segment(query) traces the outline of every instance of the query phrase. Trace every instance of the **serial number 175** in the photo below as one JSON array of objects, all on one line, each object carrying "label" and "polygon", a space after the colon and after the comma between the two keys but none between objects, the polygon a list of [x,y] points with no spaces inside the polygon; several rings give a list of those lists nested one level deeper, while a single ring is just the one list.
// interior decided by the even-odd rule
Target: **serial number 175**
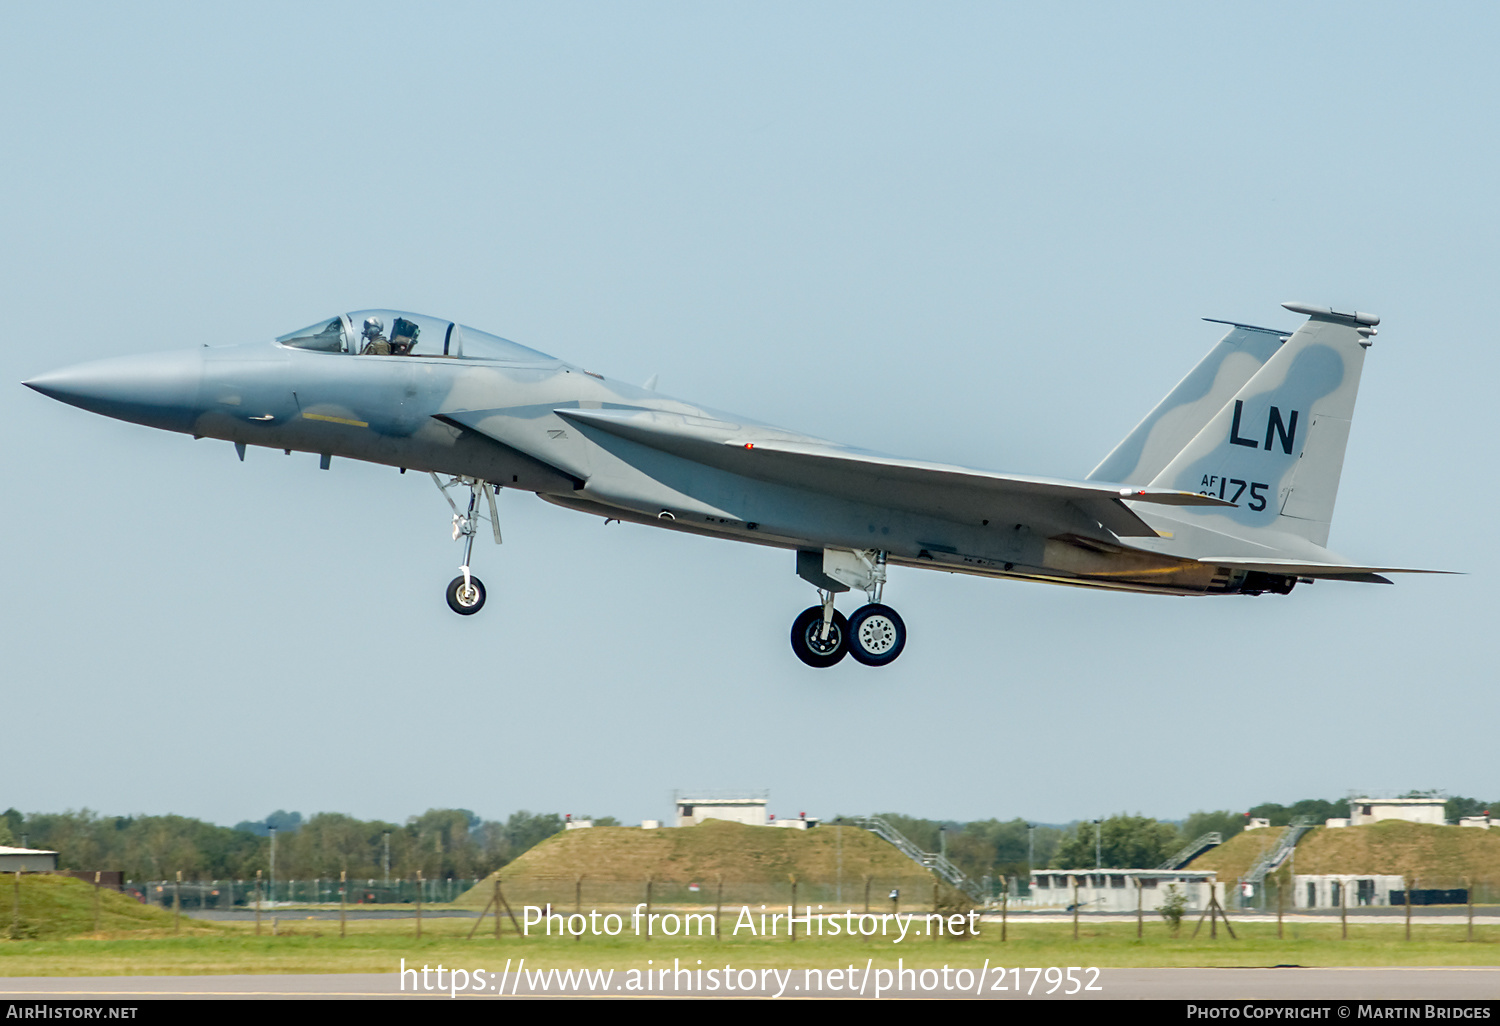
[{"label": "serial number 175", "polygon": [[1214,496],[1238,504],[1248,486],[1250,496],[1247,508],[1257,512],[1265,510],[1267,503],[1267,497],[1265,493],[1270,488],[1269,484],[1257,482],[1248,482],[1238,479],[1230,479],[1215,475],[1204,475],[1200,485],[1200,494]]}]

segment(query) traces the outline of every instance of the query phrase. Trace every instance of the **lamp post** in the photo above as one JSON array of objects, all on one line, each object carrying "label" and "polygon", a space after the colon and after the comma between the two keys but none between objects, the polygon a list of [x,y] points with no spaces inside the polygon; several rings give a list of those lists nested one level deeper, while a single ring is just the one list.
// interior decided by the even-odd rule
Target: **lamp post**
[{"label": "lamp post", "polygon": [[1033,873],[1034,851],[1034,832],[1036,824],[1028,822],[1026,825],[1028,832],[1028,880],[1027,878],[1028,889],[1030,886],[1030,878]]},{"label": "lamp post", "polygon": [[1102,820],[1096,819],[1092,821],[1096,828],[1096,870],[1102,868],[1101,827]]}]

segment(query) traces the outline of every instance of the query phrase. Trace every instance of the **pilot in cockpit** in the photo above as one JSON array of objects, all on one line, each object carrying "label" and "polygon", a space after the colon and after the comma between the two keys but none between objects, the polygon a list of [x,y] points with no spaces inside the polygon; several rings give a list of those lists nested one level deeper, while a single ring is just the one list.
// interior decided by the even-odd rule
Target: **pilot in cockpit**
[{"label": "pilot in cockpit", "polygon": [[383,323],[380,318],[371,316],[364,321],[362,333],[365,341],[360,355],[391,355],[392,351],[391,344],[383,335]]}]

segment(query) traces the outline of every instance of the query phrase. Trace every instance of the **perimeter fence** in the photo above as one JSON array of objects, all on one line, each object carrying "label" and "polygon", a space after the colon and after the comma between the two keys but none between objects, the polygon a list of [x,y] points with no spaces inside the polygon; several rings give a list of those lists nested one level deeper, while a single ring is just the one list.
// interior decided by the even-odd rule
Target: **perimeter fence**
[{"label": "perimeter fence", "polygon": [[[970,907],[976,904],[947,884],[914,873],[900,876],[874,876],[841,881],[750,881],[712,878],[703,880],[660,878],[633,880],[592,880],[588,878],[527,879],[503,883],[503,896],[514,908],[524,904],[569,911],[594,909],[627,910],[645,902],[653,907],[734,908],[749,906],[757,911],[763,905],[770,909],[795,903],[799,911],[810,904],[815,911],[866,911],[874,913],[932,908],[934,904]],[[491,898],[492,881],[481,886],[463,903],[483,903]]]},{"label": "perimeter fence", "polygon": [[[514,909],[527,904],[562,911],[629,910],[644,902],[654,907],[709,908],[812,906],[817,911],[891,912],[976,907],[998,908],[1003,900],[1014,910],[1037,907],[1035,900],[1006,893],[1006,879],[984,880],[984,901],[977,901],[915,867],[910,874],[823,880],[774,881],[707,878],[594,879],[588,876],[502,881],[503,896]],[[337,878],[303,880],[124,881],[120,890],[154,906],[207,911],[311,905],[336,906],[447,905],[478,912],[493,896],[493,879],[453,878],[434,880],[351,880],[342,885]],[[1274,874],[1248,893],[1232,881],[1221,881],[1223,902],[1231,911],[1296,914],[1309,912],[1366,915],[1384,909],[1400,915],[1409,902],[1415,910],[1500,905],[1500,876],[1402,876],[1394,874]],[[1096,911],[1088,901],[1080,911]],[[1071,912],[1066,901],[1056,907]]]},{"label": "perimeter fence", "polygon": [[[501,882],[504,899],[514,908],[530,905],[561,911],[628,910],[644,902],[656,907],[724,908],[806,906],[824,910],[883,912],[973,906],[974,902],[944,883],[914,875],[836,881],[782,882],[651,878],[637,881],[592,880],[587,877]],[[348,881],[341,896],[338,879],[260,881],[250,880],[183,880],[125,881],[122,890],[143,902],[165,908],[206,911],[322,905],[374,906],[455,903],[460,908],[478,912],[493,896],[493,879],[452,879],[436,880]]]},{"label": "perimeter fence", "polygon": [[341,884],[338,879],[319,878],[310,880],[217,880],[201,881],[183,880],[125,881],[120,890],[146,903],[170,908],[179,901],[183,909],[224,910],[261,906],[338,904],[341,900],[350,905],[413,904],[419,900],[425,903],[450,903],[479,882],[475,879],[403,880],[350,880]]}]

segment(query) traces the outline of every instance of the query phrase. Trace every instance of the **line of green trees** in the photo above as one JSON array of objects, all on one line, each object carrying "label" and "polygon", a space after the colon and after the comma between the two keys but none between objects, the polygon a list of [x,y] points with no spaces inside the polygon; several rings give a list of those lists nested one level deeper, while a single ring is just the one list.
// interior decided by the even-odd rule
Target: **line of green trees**
[{"label": "line of green trees", "polygon": [[[407,878],[419,870],[429,879],[484,877],[564,828],[562,816],[518,811],[503,821],[487,821],[464,809],[432,809],[401,824],[363,820],[337,813],[320,813],[307,818],[280,809],[263,820],[223,827],[183,816],[102,816],[89,810],[25,815],[12,808],[0,814],[0,844],[18,844],[23,836],[30,846],[58,851],[60,869],[118,869],[134,880],[165,879],[180,871],[189,879],[245,879],[270,868],[271,830],[276,831],[276,874],[281,879],[331,878],[346,870],[354,879],[384,877],[388,850],[391,877]],[[1100,864],[1114,868],[1154,868],[1200,835],[1216,830],[1226,840],[1243,830],[1248,818],[1265,818],[1276,828],[1303,816],[1316,822],[1348,815],[1348,800],[1306,799],[1287,805],[1266,802],[1240,814],[1225,810],[1196,812],[1179,823],[1123,814],[1060,826],[991,819],[960,823],[884,813],[883,817],[925,851],[941,851],[973,878],[1024,876],[1030,868],[1085,869]],[[1474,798],[1452,797],[1444,809],[1449,822],[1500,807]],[[619,825],[613,817],[595,817],[596,826]]]},{"label": "line of green trees", "polygon": [[1445,804],[1445,816],[1448,822],[1457,823],[1461,818],[1482,815],[1489,815],[1493,812],[1500,812],[1500,802],[1487,802],[1472,798],[1458,797],[1452,797]]},{"label": "line of green trees", "polygon": [[[187,879],[246,879],[270,868],[271,826],[276,826],[276,875],[283,879],[331,878],[346,870],[352,878],[383,878],[388,850],[390,876],[405,879],[420,870],[427,879],[483,877],[564,828],[562,816],[519,811],[502,821],[487,821],[464,809],[432,809],[401,824],[363,820],[337,813],[320,813],[307,818],[279,811],[263,821],[226,828],[183,816],[103,816],[89,810],[25,815],[10,808],[0,815],[0,844],[18,844],[24,835],[28,846],[58,851],[60,869],[121,870],[129,880],[167,879],[180,870]],[[604,817],[593,822],[611,826],[616,821]]]}]

